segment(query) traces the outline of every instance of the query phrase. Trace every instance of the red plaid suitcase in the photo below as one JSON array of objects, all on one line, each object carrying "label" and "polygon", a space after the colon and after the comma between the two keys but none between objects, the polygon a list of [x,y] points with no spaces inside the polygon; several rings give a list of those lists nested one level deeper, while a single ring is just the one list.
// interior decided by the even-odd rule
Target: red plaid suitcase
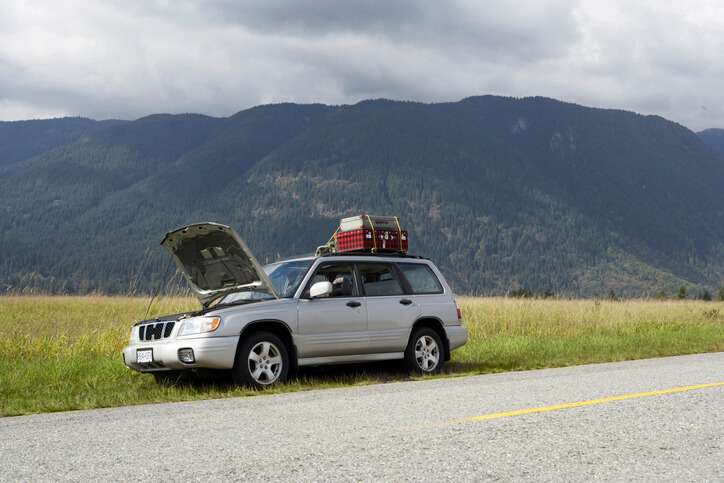
[{"label": "red plaid suitcase", "polygon": [[334,235],[337,245],[338,252],[353,251],[387,251],[406,252],[408,248],[407,231],[359,229],[345,232],[339,232]]}]

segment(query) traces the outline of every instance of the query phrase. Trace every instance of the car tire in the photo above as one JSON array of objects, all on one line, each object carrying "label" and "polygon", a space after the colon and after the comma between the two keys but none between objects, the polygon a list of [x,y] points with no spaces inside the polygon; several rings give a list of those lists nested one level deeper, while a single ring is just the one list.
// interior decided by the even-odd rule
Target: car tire
[{"label": "car tire", "polygon": [[236,384],[254,388],[267,387],[285,380],[289,371],[290,362],[287,348],[280,338],[269,332],[255,332],[243,337],[238,349],[235,362],[232,372],[232,378]]},{"label": "car tire", "polygon": [[404,362],[407,369],[418,374],[437,374],[441,371],[444,361],[444,350],[442,342],[438,334],[433,329],[426,327],[414,328],[409,342],[404,354]]}]

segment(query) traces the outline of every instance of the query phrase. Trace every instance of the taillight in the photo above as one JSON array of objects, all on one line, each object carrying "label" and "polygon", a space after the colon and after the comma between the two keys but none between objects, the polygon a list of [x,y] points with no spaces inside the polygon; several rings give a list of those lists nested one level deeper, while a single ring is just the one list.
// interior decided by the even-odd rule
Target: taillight
[{"label": "taillight", "polygon": [[455,304],[457,311],[457,318],[461,320],[462,318],[461,314],[461,310],[457,302],[455,300]]}]

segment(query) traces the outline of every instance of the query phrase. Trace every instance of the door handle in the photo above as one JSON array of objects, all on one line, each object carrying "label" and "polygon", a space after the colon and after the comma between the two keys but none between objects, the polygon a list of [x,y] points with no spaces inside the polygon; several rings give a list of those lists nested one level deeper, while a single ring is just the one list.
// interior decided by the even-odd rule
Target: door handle
[{"label": "door handle", "polygon": [[408,305],[412,304],[412,300],[404,298],[400,300],[399,303],[403,305]]},{"label": "door handle", "polygon": [[353,308],[360,307],[361,305],[361,303],[357,301],[348,301],[346,305]]}]

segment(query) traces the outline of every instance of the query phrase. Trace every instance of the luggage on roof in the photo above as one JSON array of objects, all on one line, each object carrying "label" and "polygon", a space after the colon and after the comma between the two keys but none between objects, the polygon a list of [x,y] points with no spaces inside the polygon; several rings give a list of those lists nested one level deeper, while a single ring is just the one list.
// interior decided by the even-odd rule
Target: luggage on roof
[{"label": "luggage on roof", "polygon": [[327,244],[317,248],[317,256],[328,253],[361,251],[372,252],[395,252],[406,253],[408,248],[408,236],[407,231],[401,229],[398,218],[394,216],[359,215],[341,219],[339,227]]},{"label": "luggage on roof", "polygon": [[339,229],[343,232],[360,230],[361,229],[382,230],[391,230],[402,231],[397,216],[382,216],[358,215],[356,216],[341,219]]},{"label": "luggage on roof", "polygon": [[334,236],[337,244],[337,251],[341,252],[350,251],[387,251],[406,252],[408,247],[407,238],[407,231],[401,230],[383,230],[360,229],[349,231],[341,231]]}]

